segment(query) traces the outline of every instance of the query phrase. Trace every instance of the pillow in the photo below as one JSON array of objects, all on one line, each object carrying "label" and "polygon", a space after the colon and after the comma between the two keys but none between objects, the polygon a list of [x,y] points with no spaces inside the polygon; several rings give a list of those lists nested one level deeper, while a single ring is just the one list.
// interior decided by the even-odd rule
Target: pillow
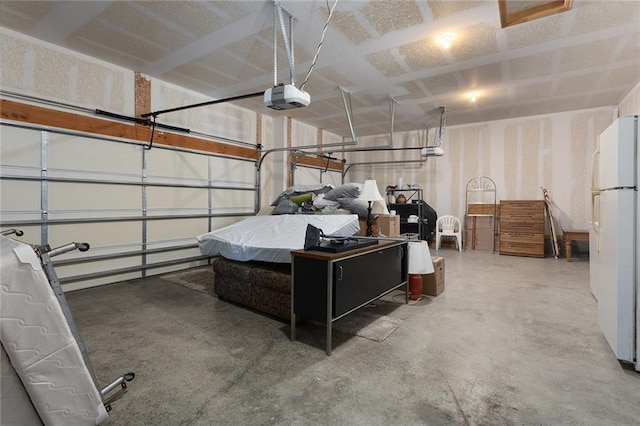
[{"label": "pillow", "polygon": [[332,189],[326,193],[324,199],[326,200],[337,201],[341,198],[357,198],[362,190],[362,185],[351,183],[349,184],[345,184]]},{"label": "pillow", "polygon": [[313,200],[314,194],[313,192],[308,192],[308,193],[297,195],[293,195],[289,197],[289,200],[297,204],[297,205],[301,205],[305,202],[309,202]]},{"label": "pillow", "polygon": [[361,218],[367,218],[368,201],[361,200],[354,198],[349,198],[343,197],[338,200],[341,206],[346,209],[356,214]]},{"label": "pillow", "polygon": [[273,212],[273,215],[288,214],[294,214],[299,210],[299,205],[285,198],[276,206]]},{"label": "pillow", "polygon": [[313,204],[317,209],[321,209],[325,207],[336,207],[340,204],[336,201],[326,200],[325,198],[325,194],[318,194],[313,200]]},{"label": "pillow", "polygon": [[325,193],[331,190],[333,188],[330,186],[326,186],[322,184],[315,184],[311,185],[300,185],[292,186],[288,188],[279,195],[271,204],[271,206],[277,206],[283,199],[288,198],[292,195],[299,195],[311,192],[315,194]]}]

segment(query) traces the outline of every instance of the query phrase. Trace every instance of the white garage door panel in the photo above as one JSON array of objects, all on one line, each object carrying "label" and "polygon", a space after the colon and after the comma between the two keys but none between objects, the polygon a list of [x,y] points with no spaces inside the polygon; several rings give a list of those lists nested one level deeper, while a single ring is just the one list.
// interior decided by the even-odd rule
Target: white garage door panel
[{"label": "white garage door panel", "polygon": [[[34,130],[17,128],[8,126],[1,126],[0,131],[0,163],[3,166],[13,166],[23,168],[32,168],[39,172],[41,162],[40,147],[41,132]],[[5,170],[6,173],[13,173],[13,170]]]},{"label": "white garage door panel", "polygon": [[141,216],[142,209],[141,194],[141,189],[133,186],[126,186],[49,182],[49,201],[50,219],[67,216],[78,217],[132,216]]},{"label": "white garage door panel", "polygon": [[[197,210],[193,212],[182,212],[182,214],[195,213],[208,213],[208,199],[207,190],[203,189],[185,188],[149,187],[147,190],[147,208],[150,210],[156,210],[179,209],[183,210],[192,209]],[[150,214],[155,213],[150,211]]]},{"label": "white garage door panel", "polygon": [[242,186],[253,187],[255,178],[255,166],[253,162],[214,157],[212,175],[213,181],[217,184],[227,184],[230,186]]},{"label": "white garage door panel", "polygon": [[194,243],[196,236],[208,232],[208,219],[184,219],[182,220],[152,220],[148,222],[147,231],[148,241],[152,243],[156,241],[175,239],[193,238]]},{"label": "white garage door panel", "polygon": [[187,180],[200,180],[202,185],[208,181],[208,157],[204,155],[194,154],[176,151],[171,151],[159,149],[153,149],[148,152],[147,167],[147,175],[150,182],[158,182],[156,181],[178,183]]},{"label": "white garage door panel", "polygon": [[220,190],[216,191],[213,191],[212,198],[212,205],[214,213],[247,212],[253,212],[255,201],[255,195],[253,191],[248,191],[240,190],[236,191],[224,190],[225,191]]},{"label": "white garage door panel", "polygon": [[23,212],[24,213],[28,212],[40,214],[40,183],[33,181],[18,181],[2,180],[0,183],[0,203],[3,213]]},{"label": "white garage door panel", "polygon": [[140,222],[112,222],[108,223],[86,223],[63,225],[49,225],[49,238],[51,246],[55,247],[63,245],[73,241],[78,242],[86,242],[96,249],[100,247],[109,246],[131,244],[138,244],[141,240],[141,229]]},{"label": "white garage door panel", "polygon": [[[109,179],[122,179],[121,175],[140,176],[140,171],[142,167],[142,147],[135,145],[61,134],[51,134],[49,140],[49,168],[56,170],[51,170],[50,175],[57,176],[92,177],[96,179],[104,179],[106,174]],[[87,172],[86,174],[77,174],[63,173],[62,170],[76,170]]]}]

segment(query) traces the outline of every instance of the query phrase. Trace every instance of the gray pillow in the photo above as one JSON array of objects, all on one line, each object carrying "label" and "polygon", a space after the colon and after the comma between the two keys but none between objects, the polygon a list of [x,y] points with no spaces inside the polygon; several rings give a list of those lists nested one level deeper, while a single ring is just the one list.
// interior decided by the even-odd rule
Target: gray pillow
[{"label": "gray pillow", "polygon": [[338,201],[342,207],[356,214],[361,218],[366,218],[367,216],[368,202],[366,201],[354,198],[348,198],[345,197],[338,199]]},{"label": "gray pillow", "polygon": [[275,208],[272,214],[274,215],[287,214],[295,214],[298,210],[300,206],[293,202],[288,199],[283,199]]},{"label": "gray pillow", "polygon": [[343,184],[345,185],[338,186],[327,192],[324,197],[325,200],[335,201],[339,201],[340,198],[357,198],[360,193],[360,189],[358,185],[354,184]]}]

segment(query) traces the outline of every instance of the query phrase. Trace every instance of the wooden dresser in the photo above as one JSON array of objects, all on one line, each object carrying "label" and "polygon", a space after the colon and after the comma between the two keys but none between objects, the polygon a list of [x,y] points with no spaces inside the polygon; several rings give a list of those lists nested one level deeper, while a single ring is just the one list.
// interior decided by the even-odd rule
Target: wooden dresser
[{"label": "wooden dresser", "polygon": [[506,255],[538,257],[544,257],[544,200],[501,200],[500,205],[500,222],[499,245],[499,253]]}]

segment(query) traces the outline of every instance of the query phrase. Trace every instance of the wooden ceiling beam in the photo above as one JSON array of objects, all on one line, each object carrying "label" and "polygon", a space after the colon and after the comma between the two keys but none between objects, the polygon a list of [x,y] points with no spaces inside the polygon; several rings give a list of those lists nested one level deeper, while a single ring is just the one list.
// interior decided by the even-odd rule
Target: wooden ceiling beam
[{"label": "wooden ceiling beam", "polygon": [[501,23],[501,27],[504,28],[515,25],[528,22],[545,17],[570,10],[571,9],[573,0],[553,0],[536,6],[521,10],[517,10],[513,12],[509,12],[509,5],[515,1],[513,0],[498,0],[499,10]]}]

